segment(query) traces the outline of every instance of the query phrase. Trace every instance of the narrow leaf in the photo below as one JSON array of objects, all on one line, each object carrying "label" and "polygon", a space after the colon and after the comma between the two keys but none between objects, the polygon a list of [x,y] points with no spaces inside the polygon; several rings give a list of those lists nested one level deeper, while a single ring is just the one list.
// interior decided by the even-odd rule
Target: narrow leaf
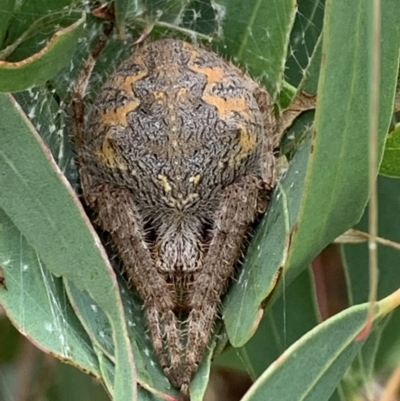
[{"label": "narrow leaf", "polygon": [[72,281],[80,288],[87,291],[106,314],[112,326],[116,362],[115,383],[115,400],[120,401],[134,400],[136,393],[136,380],[130,341],[129,341],[123,308],[114,271],[109,264],[105,253],[78,200],[34,129],[11,96],[0,95],[0,109],[5,113],[0,122],[0,187],[8,189],[0,191],[0,205],[25,237],[49,270],[56,276],[62,276]]},{"label": "narrow leaf", "polygon": [[380,174],[400,178],[400,124],[397,124],[392,131],[388,134],[383,157],[382,163],[380,169]]},{"label": "narrow leaf", "polygon": [[24,60],[17,62],[9,62],[0,60],[0,91],[5,92],[14,92],[21,91],[43,84],[69,63],[74,52],[79,39],[82,35],[83,31],[83,25],[85,21],[85,14],[82,13],[81,18],[71,25],[56,32],[51,39],[41,51]]},{"label": "narrow leaf", "polygon": [[[369,76],[368,69],[370,54],[371,10],[363,0],[350,3],[344,0],[327,2],[324,23],[323,57],[317,97],[317,106],[312,147],[303,191],[300,211],[296,218],[298,222],[291,238],[292,241],[288,258],[286,279],[289,283],[329,243],[359,220],[368,199],[368,152]],[[394,22],[400,18],[400,11],[395,0],[382,3],[382,17],[385,22],[382,26],[381,84],[378,155],[382,155],[385,136],[391,120],[394,92],[398,68],[400,36],[400,26]],[[274,299],[279,296],[282,286],[274,295]]]},{"label": "narrow leaf", "polygon": [[[309,332],[293,345],[271,365],[255,383],[241,401],[270,400],[290,401],[294,400],[313,401],[323,401],[328,400],[334,391],[339,381],[364,343],[358,336],[365,326],[365,321],[370,304],[365,304],[352,307],[329,319]],[[398,306],[400,302],[400,291],[377,303],[377,310],[374,318],[378,320]]]},{"label": "narrow leaf", "polygon": [[[271,304],[282,294],[283,284],[287,285],[304,269],[323,248],[360,219],[368,198],[368,152],[369,74],[365,66],[369,65],[370,53],[369,37],[371,11],[363,0],[350,3],[344,0],[327,2],[324,26],[323,57],[317,97],[318,101],[313,135],[307,149],[304,144],[297,152],[302,154],[301,158],[296,155],[275,193],[269,209],[250,246],[240,275],[227,298],[225,321],[230,340],[234,346],[241,346],[250,338],[256,327],[261,302],[268,297],[274,288],[279,269],[286,266],[285,281],[281,280],[272,297]],[[378,154],[382,155],[384,139],[391,120],[395,85],[397,79],[400,42],[400,25],[396,23],[400,18],[400,10],[396,0],[390,0],[381,4],[383,22],[381,36],[382,49],[381,60],[381,86]]]},{"label": "narrow leaf", "polygon": [[0,18],[1,22],[0,27],[0,49],[2,48],[2,44],[6,36],[8,28],[9,28],[9,23],[12,17],[16,3],[16,0],[3,0],[0,4]]},{"label": "narrow leaf", "polygon": [[245,7],[242,0],[219,0],[215,2],[215,7],[223,19],[222,30],[222,45],[217,44],[219,52],[234,60],[238,64],[247,68],[252,76],[259,78],[273,97],[279,90],[283,79],[286,55],[291,30],[296,12],[296,2],[292,0],[255,0],[247,1]]},{"label": "narrow leaf", "polygon": [[42,350],[70,363],[95,376],[99,377],[100,373],[97,360],[91,342],[69,304],[61,280],[51,274],[35,252],[5,213],[0,208],[0,222],[1,226],[0,239],[0,264],[5,285],[0,286],[0,303],[15,326]]},{"label": "narrow leaf", "polygon": [[114,8],[116,24],[120,39],[125,41],[125,28],[127,13],[130,1],[128,0],[115,0],[114,3]]},{"label": "narrow leaf", "polygon": [[290,231],[294,224],[301,203],[306,168],[310,153],[311,135],[308,135],[301,144],[291,163],[287,173],[282,179],[275,191],[266,215],[262,221],[247,251],[247,255],[238,278],[233,284],[227,296],[224,312],[224,320],[230,341],[234,347],[239,347],[245,344],[252,335],[257,327],[257,320],[260,315],[260,306],[273,290],[279,277],[280,271],[285,265],[290,241]]}]

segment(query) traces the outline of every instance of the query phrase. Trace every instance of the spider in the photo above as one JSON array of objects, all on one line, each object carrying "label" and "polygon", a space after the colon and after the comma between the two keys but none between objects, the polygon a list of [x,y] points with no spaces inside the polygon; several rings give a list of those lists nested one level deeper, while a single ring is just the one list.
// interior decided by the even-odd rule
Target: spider
[{"label": "spider", "polygon": [[234,272],[250,226],[266,209],[275,181],[275,165],[274,150],[278,147],[282,134],[300,113],[312,107],[309,97],[302,95],[277,116],[273,112],[273,103],[267,92],[243,72],[214,53],[180,40],[162,39],[139,47],[108,79],[101,90],[87,119],[84,110],[84,97],[87,83],[95,62],[106,40],[107,32],[92,53],[76,85],[72,106],[74,143],[78,161],[84,200],[96,215],[95,223],[109,233],[129,280],[142,298],[148,327],[156,354],[170,382],[179,389],[184,399],[188,399],[189,384],[204,354],[217,316],[221,298]]}]

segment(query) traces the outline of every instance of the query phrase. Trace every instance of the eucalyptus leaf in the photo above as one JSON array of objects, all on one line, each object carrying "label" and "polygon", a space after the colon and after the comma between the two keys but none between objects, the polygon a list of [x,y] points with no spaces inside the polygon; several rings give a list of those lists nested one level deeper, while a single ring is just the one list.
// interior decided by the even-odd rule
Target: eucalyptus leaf
[{"label": "eucalyptus leaf", "polygon": [[296,15],[293,27],[290,34],[290,40],[285,69],[285,79],[292,85],[298,87],[304,86],[303,82],[306,80],[312,81],[315,88],[311,89],[310,84],[305,86],[306,91],[311,94],[316,93],[316,86],[318,82],[320,61],[315,59],[321,44],[324,14],[325,8],[324,9],[325,0],[302,0],[298,2],[298,11]]},{"label": "eucalyptus leaf", "polygon": [[29,27],[42,17],[58,13],[63,11],[67,13],[75,11],[74,5],[76,4],[76,0],[37,0],[35,1],[18,1],[13,13],[7,36],[7,46],[29,29]]},{"label": "eucalyptus leaf", "polygon": [[246,257],[237,280],[232,284],[225,301],[223,316],[225,325],[231,344],[235,347],[239,347],[245,344],[254,333],[257,326],[257,320],[262,311],[261,304],[273,290],[280,275],[280,269],[285,265],[290,241],[290,231],[294,223],[293,219],[297,214],[301,202],[306,168],[310,154],[311,137],[310,131],[299,147],[292,161],[286,174],[281,180],[273,195],[266,215],[262,221],[247,251]]},{"label": "eucalyptus leaf", "polygon": [[216,359],[216,363],[234,367],[244,370],[249,373],[252,379],[256,380],[268,367],[274,360],[278,359],[280,355],[284,353],[288,347],[319,323],[317,310],[315,290],[312,283],[313,279],[311,269],[308,269],[303,272],[286,288],[283,295],[263,317],[253,337],[243,346],[239,348],[231,348]]},{"label": "eucalyptus leaf", "polygon": [[280,89],[283,82],[286,56],[290,34],[296,13],[296,2],[292,0],[255,0],[247,1],[244,8],[242,0],[219,0],[214,3],[222,18],[222,43],[217,42],[217,50],[221,53],[232,59],[235,63],[248,69],[251,75],[261,81],[273,98]]},{"label": "eucalyptus leaf", "polygon": [[386,142],[385,147],[383,158],[380,168],[380,174],[400,178],[400,124],[397,124],[392,131],[388,134]]},{"label": "eucalyptus leaf", "polygon": [[115,0],[114,2],[114,6],[115,20],[116,24],[121,40],[125,40],[125,28],[127,13],[129,8],[129,4],[133,2],[129,0]]},{"label": "eucalyptus leaf", "polygon": [[[290,401],[294,400],[315,401],[328,400],[333,393],[339,381],[346,371],[354,358],[364,344],[364,340],[360,335],[365,328],[367,314],[370,304],[362,304],[348,309],[329,319],[304,335],[300,340],[295,343],[276,361],[267,369],[244,396],[242,401],[257,400],[273,400]],[[400,304],[400,293],[397,292],[379,302],[377,306],[374,319],[378,321]]]},{"label": "eucalyptus leaf", "polygon": [[10,22],[14,11],[16,3],[16,0],[3,0],[0,5],[0,18],[2,22],[0,25],[0,49],[2,48],[2,44],[6,36],[9,25]]},{"label": "eucalyptus leaf", "polygon": [[74,51],[79,39],[83,32],[83,26],[85,19],[85,14],[81,14],[81,18],[71,25],[58,31],[51,39],[42,50],[26,59],[22,61],[14,62],[4,61],[0,60],[0,91],[5,92],[14,92],[26,90],[32,87],[43,84],[68,64]]},{"label": "eucalyptus leaf", "polygon": [[[372,375],[379,375],[395,368],[400,360],[400,344],[398,334],[398,329],[400,322],[400,311],[396,310],[391,315],[388,323],[380,326],[375,339],[375,344],[371,344],[369,349],[363,350],[354,369],[357,373],[358,379],[358,387],[369,384]],[[348,283],[349,298],[353,304],[364,302],[368,299],[369,291],[369,275],[365,267],[368,265],[368,243],[362,244],[349,244],[343,245],[343,251],[345,263],[346,275]],[[400,242],[400,230],[398,225],[393,223],[393,218],[400,213],[400,207],[396,195],[400,190],[400,183],[397,179],[381,176],[378,180],[378,209],[379,223],[378,230],[380,236],[395,242]],[[379,270],[378,297],[386,296],[400,287],[400,278],[398,272],[399,251],[387,246],[378,245],[378,262]],[[363,231],[367,230],[368,211],[366,211],[357,228]],[[346,378],[347,382],[353,378]]]},{"label": "eucalyptus leaf", "polygon": [[95,376],[100,377],[97,359],[92,344],[69,303],[61,280],[51,274],[39,257],[7,215],[0,208],[0,263],[4,280],[4,286],[0,286],[0,304],[18,329],[39,347],[46,352],[55,355],[59,358],[70,363]]},{"label": "eucalyptus leaf", "polygon": [[[281,280],[278,290],[273,293],[273,301],[282,293],[282,285],[290,283],[313,259],[323,248],[360,219],[368,198],[368,150],[369,80],[369,74],[366,68],[370,56],[369,33],[371,11],[363,0],[350,3],[343,0],[327,3],[324,25],[325,34],[322,51],[325,55],[322,62],[317,99],[317,108],[311,143],[305,152],[307,156],[295,157],[273,198],[266,216],[261,224],[249,249],[238,282],[234,284],[228,298],[224,317],[230,340],[234,346],[242,346],[251,336],[257,324],[260,304],[274,289],[279,269],[285,267],[285,281]],[[382,156],[384,139],[390,123],[398,68],[400,26],[394,22],[400,18],[400,10],[394,0],[382,3],[382,16],[386,24],[382,28],[381,89],[378,154]],[[283,244],[288,244],[290,238],[290,248],[285,250]],[[347,42],[346,48],[342,46],[343,40]],[[389,20],[394,23],[386,25]]]},{"label": "eucalyptus leaf", "polygon": [[[297,229],[293,232],[288,261],[287,277],[289,282],[330,242],[360,219],[368,198],[368,139],[369,92],[369,73],[367,67],[370,57],[371,10],[365,1],[349,2],[341,0],[327,2],[324,23],[323,57],[319,82],[312,149],[308,166]],[[398,66],[400,35],[400,26],[394,22],[400,19],[400,11],[395,0],[382,3],[382,25],[381,40],[383,44],[381,56],[381,91],[379,117],[379,142],[377,146],[378,158],[382,155],[385,136],[390,124]]]},{"label": "eucalyptus leaf", "polygon": [[101,307],[111,321],[116,360],[115,385],[115,400],[133,400],[136,395],[136,378],[131,346],[128,336],[124,313],[115,275],[106,258],[105,253],[79,202],[34,129],[11,96],[0,95],[0,107],[5,113],[0,122],[0,187],[8,189],[0,192],[0,205],[25,237],[52,274],[64,277],[72,281],[80,288],[86,290]]}]

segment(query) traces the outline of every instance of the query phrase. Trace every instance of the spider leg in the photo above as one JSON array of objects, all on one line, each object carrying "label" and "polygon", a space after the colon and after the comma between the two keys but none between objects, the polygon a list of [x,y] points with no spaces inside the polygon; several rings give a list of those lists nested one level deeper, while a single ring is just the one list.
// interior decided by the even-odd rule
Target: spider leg
[{"label": "spider leg", "polygon": [[174,387],[179,387],[176,374],[181,362],[181,352],[180,333],[175,315],[171,309],[165,308],[161,311],[159,309],[152,301],[145,301],[145,312],[147,319],[149,329],[152,340],[153,346],[166,375]]},{"label": "spider leg", "polygon": [[186,368],[182,375],[182,390],[185,391],[202,357],[208,342],[217,313],[221,295],[226,288],[228,280],[233,276],[235,264],[239,258],[244,240],[249,226],[266,206],[267,190],[262,180],[254,176],[246,176],[239,181],[230,185],[223,191],[221,203],[216,215],[209,249],[205,257],[203,268],[195,279],[192,292],[188,300],[190,311],[187,322]]},{"label": "spider leg", "polygon": [[159,358],[160,362],[167,374],[179,364],[180,358],[180,339],[179,328],[173,310],[175,306],[173,292],[168,285],[165,279],[158,271],[152,258],[150,249],[145,240],[146,236],[139,213],[132,199],[132,195],[128,189],[116,187],[108,183],[104,183],[97,185],[90,185],[91,177],[89,172],[84,166],[81,170],[82,184],[86,201],[92,209],[97,211],[97,224],[110,233],[111,237],[128,276],[129,282],[134,285],[144,302],[144,307],[150,333],[155,351]]},{"label": "spider leg", "polygon": [[169,355],[169,366],[164,369],[165,374],[169,379],[173,386],[179,388],[181,384],[179,380],[179,373],[181,365],[182,346],[181,343],[182,334],[178,327],[177,319],[174,313],[171,310],[163,314],[163,326],[165,331],[166,345]]}]

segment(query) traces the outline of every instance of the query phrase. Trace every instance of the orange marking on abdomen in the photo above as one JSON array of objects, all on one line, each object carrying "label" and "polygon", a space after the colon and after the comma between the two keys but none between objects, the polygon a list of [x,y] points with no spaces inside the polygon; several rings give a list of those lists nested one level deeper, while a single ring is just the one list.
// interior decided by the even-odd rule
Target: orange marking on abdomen
[{"label": "orange marking on abdomen", "polygon": [[225,119],[231,112],[238,112],[246,118],[248,117],[246,101],[243,97],[239,98],[223,98],[216,95],[212,94],[206,92],[202,97],[205,102],[212,105],[216,107],[218,115],[221,119]]},{"label": "orange marking on abdomen", "polygon": [[231,112],[236,112],[241,114],[245,119],[249,119],[249,114],[247,110],[248,109],[245,97],[222,97],[217,95],[219,94],[212,93],[212,88],[214,84],[226,81],[226,72],[220,67],[200,67],[192,64],[192,62],[197,53],[193,53],[191,60],[189,63],[189,67],[192,71],[206,75],[207,83],[202,98],[205,102],[216,107],[219,117],[222,119],[226,118]]},{"label": "orange marking on abdomen", "polygon": [[97,157],[106,165],[111,168],[119,168],[125,170],[127,169],[126,165],[122,162],[118,161],[117,156],[108,136],[107,134],[101,146],[101,147],[96,153]]},{"label": "orange marking on abdomen", "polygon": [[239,151],[233,155],[231,157],[229,161],[229,165],[232,166],[240,165],[243,159],[246,159],[250,155],[253,150],[257,148],[257,136],[255,132],[249,131],[244,127],[240,125],[239,130],[240,130],[239,143]]},{"label": "orange marking on abdomen", "polygon": [[115,86],[116,87],[122,90],[133,98],[136,98],[132,88],[132,85],[136,82],[140,80],[148,75],[148,70],[143,60],[143,56],[135,56],[135,63],[141,66],[144,69],[135,75],[125,76],[118,75],[114,78]]},{"label": "orange marking on abdomen", "polygon": [[128,118],[128,113],[133,111],[139,106],[140,102],[138,99],[135,99],[122,106],[118,107],[114,109],[104,111],[100,117],[100,121],[102,125],[109,125],[114,126],[121,125],[125,127],[128,125],[127,116]]}]

